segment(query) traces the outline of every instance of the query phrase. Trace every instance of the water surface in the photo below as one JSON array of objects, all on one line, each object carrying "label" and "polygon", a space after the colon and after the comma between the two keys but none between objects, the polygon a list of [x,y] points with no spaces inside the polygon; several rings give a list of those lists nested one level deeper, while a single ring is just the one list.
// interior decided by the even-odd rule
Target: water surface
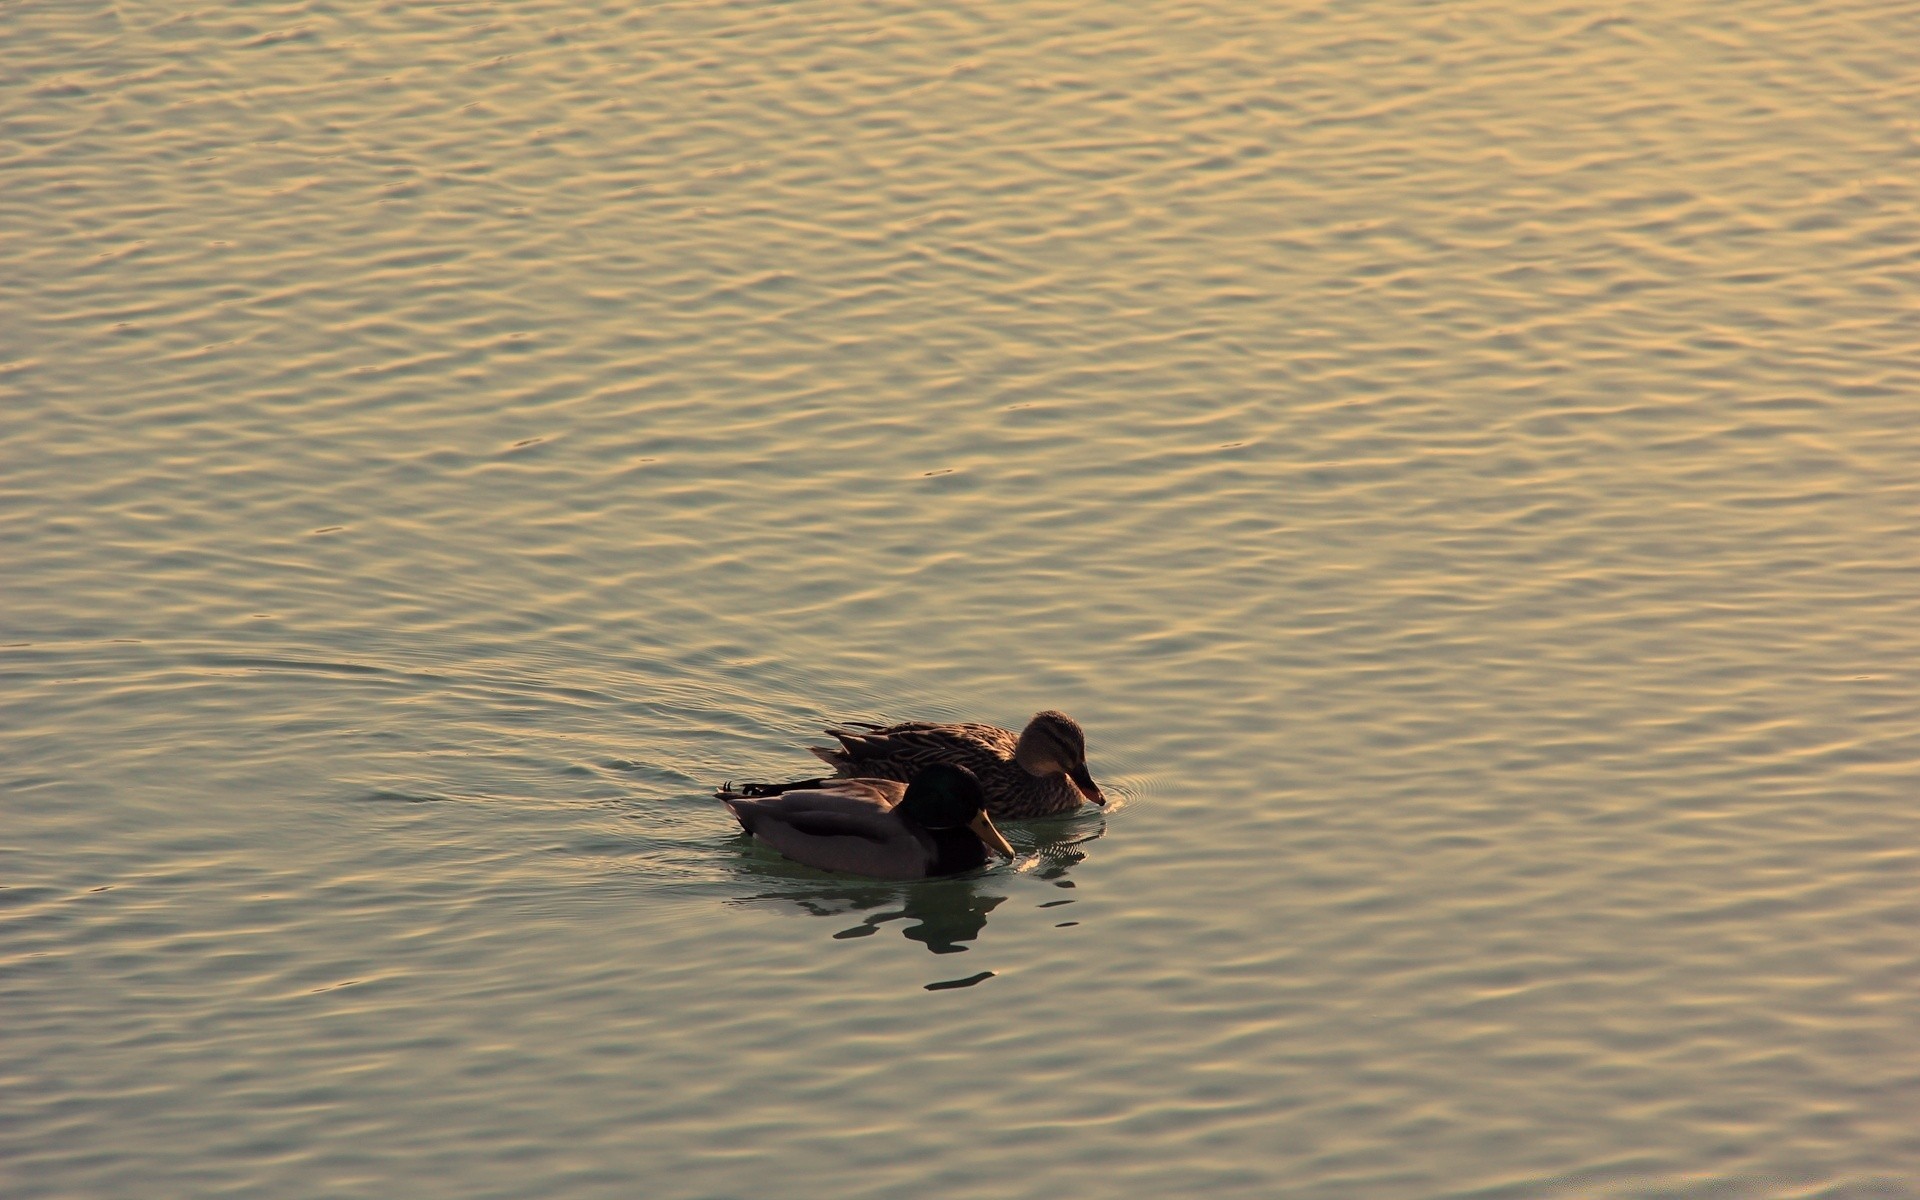
[{"label": "water surface", "polygon": [[[1920,817],[1920,425],[1917,13],[1895,4],[850,4],[175,4],[17,3],[0,12],[0,392],[0,804],[0,1177],[9,1196],[1068,1197],[1883,1197],[1920,1195]],[[932,885],[873,884],[808,873],[741,842],[709,793],[721,780],[805,773],[819,726],[838,719],[1023,719],[1046,706],[1081,719],[1114,810],[1014,828],[1019,864]]]}]

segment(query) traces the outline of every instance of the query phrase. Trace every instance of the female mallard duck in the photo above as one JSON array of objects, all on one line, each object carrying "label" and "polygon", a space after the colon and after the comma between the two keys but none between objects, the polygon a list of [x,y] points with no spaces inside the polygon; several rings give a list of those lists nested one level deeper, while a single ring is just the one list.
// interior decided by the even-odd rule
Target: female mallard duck
[{"label": "female mallard duck", "polygon": [[968,768],[978,778],[989,813],[1008,820],[1052,815],[1076,810],[1084,800],[1103,806],[1106,798],[1088,774],[1084,733],[1076,722],[1058,711],[1048,710],[1035,714],[1020,734],[987,724],[914,722],[885,726],[857,723],[825,730],[840,742],[840,748],[810,747],[812,752],[834,768],[839,776],[905,780],[930,763],[949,762]]},{"label": "female mallard duck", "polygon": [[794,861],[819,868],[893,880],[908,880],[960,873],[986,865],[989,847],[1011,859],[1014,851],[986,813],[979,784],[971,772],[952,764],[936,763],[915,774],[910,784],[880,779],[809,780],[797,784],[765,786],[744,795],[724,788],[719,797],[745,831]]}]

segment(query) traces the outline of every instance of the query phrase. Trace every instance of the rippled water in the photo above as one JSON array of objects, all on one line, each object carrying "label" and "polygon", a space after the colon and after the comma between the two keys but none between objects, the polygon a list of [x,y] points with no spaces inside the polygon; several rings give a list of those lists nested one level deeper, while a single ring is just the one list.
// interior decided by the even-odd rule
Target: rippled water
[{"label": "rippled water", "polygon": [[[1876,1197],[1920,1196],[1920,699],[1919,12],[1907,5],[986,3],[61,3],[0,7],[0,563],[0,1191],[47,1196]],[[933,885],[866,884],[807,872],[742,843],[708,793],[722,779],[787,776],[827,720],[962,716],[1011,724],[1056,705],[1082,720],[1114,811],[1014,828],[1019,865]]]}]

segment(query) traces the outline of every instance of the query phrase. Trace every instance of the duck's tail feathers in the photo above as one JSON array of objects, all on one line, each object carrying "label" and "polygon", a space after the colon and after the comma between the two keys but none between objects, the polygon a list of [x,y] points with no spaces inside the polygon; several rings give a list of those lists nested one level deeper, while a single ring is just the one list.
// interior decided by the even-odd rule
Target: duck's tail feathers
[{"label": "duck's tail feathers", "polygon": [[744,782],[736,786],[731,780],[715,795],[732,810],[731,800],[766,798],[794,790],[816,789],[828,784],[829,780],[823,777],[818,777],[779,783]]},{"label": "duck's tail feathers", "polygon": [[823,731],[843,744],[850,751],[855,750],[858,746],[871,740],[883,740],[872,738],[877,734],[886,734],[894,728],[864,721],[847,721],[834,726],[825,727]]}]

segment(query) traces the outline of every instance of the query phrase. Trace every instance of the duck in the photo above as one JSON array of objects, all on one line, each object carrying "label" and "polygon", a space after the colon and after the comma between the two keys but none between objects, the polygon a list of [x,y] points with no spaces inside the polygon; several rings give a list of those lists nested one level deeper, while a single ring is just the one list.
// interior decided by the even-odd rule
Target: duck
[{"label": "duck", "polygon": [[781,785],[754,785],[752,794],[725,785],[717,795],[745,832],[790,860],[821,869],[890,880],[914,880],[964,873],[987,865],[990,849],[1012,860],[1014,851],[986,811],[979,782],[971,771],[952,763],[933,763],[916,772],[908,783],[878,778],[816,779]]},{"label": "duck", "polygon": [[929,764],[944,762],[966,767],[979,781],[988,813],[1005,821],[1057,815],[1075,811],[1085,802],[1103,806],[1107,799],[1088,773],[1084,731],[1075,720],[1056,710],[1036,712],[1019,734],[990,724],[913,722],[890,725],[850,722],[824,730],[838,741],[838,747],[808,747],[812,753],[834,768],[838,777],[907,780]]}]

